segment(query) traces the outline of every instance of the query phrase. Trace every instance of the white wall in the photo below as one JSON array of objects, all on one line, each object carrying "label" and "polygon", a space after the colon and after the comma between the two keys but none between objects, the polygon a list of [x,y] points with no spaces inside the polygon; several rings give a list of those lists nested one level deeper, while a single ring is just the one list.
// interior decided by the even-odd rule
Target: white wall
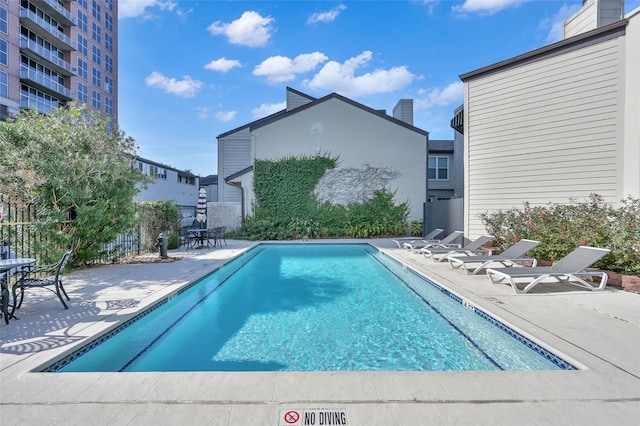
[{"label": "white wall", "polygon": [[621,154],[622,172],[621,187],[619,191],[622,196],[630,195],[636,198],[640,198],[640,77],[640,31],[640,7],[628,17],[629,21],[627,28],[624,46],[625,52],[625,77],[624,122],[622,126],[624,130],[623,147]]},{"label": "white wall", "polygon": [[390,183],[390,189],[396,192],[396,201],[401,202],[411,200],[410,220],[421,220],[426,191],[426,136],[377,116],[338,99],[330,99],[311,108],[303,110],[263,127],[254,130],[252,143],[253,157],[257,159],[278,160],[286,156],[316,155],[318,149],[321,154],[328,153],[332,156],[339,156],[339,167],[362,167],[368,164],[373,167],[389,167],[399,172],[399,177]]},{"label": "white wall", "polygon": [[622,129],[625,105],[624,64],[625,44],[623,36],[558,55],[512,67],[502,71],[467,80],[465,99],[465,177],[467,184],[465,195],[465,230],[471,240],[486,231],[477,214],[489,210],[520,208],[526,200],[533,205],[542,205],[550,202],[567,203],[570,198],[585,199],[593,192],[602,195],[606,201],[615,202],[624,197],[620,191],[623,169],[619,149],[624,142]]}]

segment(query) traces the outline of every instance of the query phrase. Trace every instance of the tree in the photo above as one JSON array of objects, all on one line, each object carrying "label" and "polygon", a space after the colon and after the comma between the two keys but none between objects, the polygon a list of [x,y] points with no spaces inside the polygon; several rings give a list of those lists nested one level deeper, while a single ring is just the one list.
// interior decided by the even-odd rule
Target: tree
[{"label": "tree", "polygon": [[83,104],[70,103],[66,106],[52,110],[51,115],[41,115],[36,110],[23,111],[14,119],[0,123],[0,186],[7,197],[15,202],[30,202],[36,204],[37,214],[35,229],[43,238],[39,249],[56,259],[64,249],[72,249],[74,264],[83,264],[101,255],[104,245],[113,241],[120,234],[132,229],[137,220],[134,199],[139,184],[144,185],[150,181],[137,169],[132,167],[135,156],[134,140],[113,127],[109,117],[89,108]]}]

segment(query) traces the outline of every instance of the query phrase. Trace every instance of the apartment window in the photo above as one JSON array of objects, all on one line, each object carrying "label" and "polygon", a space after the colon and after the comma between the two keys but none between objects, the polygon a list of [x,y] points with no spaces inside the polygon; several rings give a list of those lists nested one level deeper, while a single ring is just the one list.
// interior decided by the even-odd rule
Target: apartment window
[{"label": "apartment window", "polygon": [[80,34],[78,34],[78,49],[79,53],[80,53],[86,57],[88,56],[88,40]]},{"label": "apartment window", "polygon": [[102,80],[101,71],[97,69],[92,67],[92,81],[93,85],[99,88],[101,88],[101,82]]},{"label": "apartment window", "polygon": [[102,39],[101,34],[101,29],[99,25],[97,23],[93,22],[92,23],[92,37],[96,42],[100,44]]},{"label": "apartment window", "polygon": [[113,100],[110,98],[105,96],[105,113],[107,113],[109,115],[113,115],[114,111],[113,110]]},{"label": "apartment window", "polygon": [[187,176],[179,174],[178,175],[178,181],[179,183],[183,183],[191,185],[195,185],[195,178],[191,176]]},{"label": "apartment window", "polygon": [[88,80],[88,63],[80,58],[78,58],[78,75],[86,80]]},{"label": "apartment window", "polygon": [[105,92],[110,93],[108,94],[113,94],[113,78],[110,77],[105,75],[105,84],[104,88]]},{"label": "apartment window", "polygon": [[105,54],[105,71],[109,72],[109,73],[113,74],[113,60],[111,56]]},{"label": "apartment window", "polygon": [[105,26],[108,31],[113,32],[113,17],[111,14],[105,13]]},{"label": "apartment window", "polygon": [[8,43],[4,39],[0,39],[0,64],[3,65],[8,66]]},{"label": "apartment window", "polygon": [[88,33],[88,16],[82,12],[83,11],[78,10],[78,20],[77,24],[80,29],[85,33]]},{"label": "apartment window", "polygon": [[82,102],[86,104],[88,103],[88,88],[85,84],[81,83],[78,83],[77,88],[77,99]]},{"label": "apartment window", "polygon": [[88,0],[78,0],[78,4],[86,10],[88,10]]},{"label": "apartment window", "polygon": [[97,65],[101,65],[102,63],[102,56],[100,48],[94,45],[92,45],[92,58],[93,62]]},{"label": "apartment window", "polygon": [[113,11],[113,0],[105,0],[105,7],[109,10]]},{"label": "apartment window", "polygon": [[8,97],[8,74],[5,72],[0,71],[0,97]]},{"label": "apartment window", "polygon": [[105,49],[109,52],[113,53],[113,37],[110,35],[106,33],[105,34]]},{"label": "apartment window", "polygon": [[4,7],[0,7],[0,32],[5,33],[3,34],[8,34],[8,13],[7,11]]},{"label": "apartment window", "polygon": [[429,156],[428,161],[428,179],[433,180],[449,180],[449,158],[445,156]]},{"label": "apartment window", "polygon": [[93,0],[92,5],[92,15],[95,20],[99,22],[102,21],[101,14],[101,5],[95,0]]},{"label": "apartment window", "polygon": [[101,97],[101,93],[98,92],[94,90],[92,92],[92,104],[93,108],[99,111],[101,110],[102,104]]}]

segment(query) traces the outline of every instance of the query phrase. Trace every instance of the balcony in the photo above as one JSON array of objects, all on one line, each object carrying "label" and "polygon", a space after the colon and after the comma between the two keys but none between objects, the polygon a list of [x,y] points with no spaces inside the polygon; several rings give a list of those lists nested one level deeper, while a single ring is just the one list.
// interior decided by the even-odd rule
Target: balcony
[{"label": "balcony", "polygon": [[58,57],[56,53],[47,49],[31,40],[21,37],[20,42],[20,48],[22,53],[38,62],[46,61],[47,66],[60,74],[68,76],[73,76],[77,75],[76,70],[70,63]]},{"label": "balcony", "polygon": [[58,107],[51,106],[31,98],[27,98],[25,99],[21,99],[20,104],[20,108],[29,110],[35,108],[38,112],[42,114],[49,115],[51,111]]},{"label": "balcony", "polygon": [[45,0],[33,1],[31,2],[43,11],[62,24],[68,26],[76,26],[76,21],[71,12],[66,9],[59,4],[56,0]]},{"label": "balcony", "polygon": [[20,71],[20,80],[35,88],[44,92],[60,98],[66,98],[63,100],[69,100],[73,99],[74,95],[72,91],[61,84],[54,81],[48,76],[43,73],[36,71],[37,70],[22,67]]},{"label": "balcony", "polygon": [[77,50],[76,43],[69,37],[60,31],[57,26],[53,26],[27,9],[21,8],[19,14],[21,24],[30,30],[40,35],[48,41],[53,44],[61,50],[67,51],[72,50]]}]

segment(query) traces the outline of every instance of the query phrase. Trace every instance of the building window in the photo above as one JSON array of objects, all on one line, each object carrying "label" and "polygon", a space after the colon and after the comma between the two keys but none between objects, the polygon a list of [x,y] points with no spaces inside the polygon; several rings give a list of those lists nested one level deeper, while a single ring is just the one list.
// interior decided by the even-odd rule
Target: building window
[{"label": "building window", "polygon": [[105,75],[105,85],[104,90],[109,94],[113,94],[113,78],[110,77]]},{"label": "building window", "polygon": [[0,31],[5,34],[8,34],[8,13],[6,9],[2,7],[0,7]]},{"label": "building window", "polygon": [[88,40],[84,37],[82,35],[78,34],[78,51],[86,57],[88,56]]},{"label": "building window", "polygon": [[92,36],[93,40],[97,42],[97,43],[101,43],[102,38],[101,35],[101,28],[97,23],[93,22],[92,25]]},{"label": "building window", "polygon": [[82,7],[86,10],[88,10],[88,0],[78,0],[79,5]]},{"label": "building window", "polygon": [[88,103],[88,88],[85,84],[81,83],[78,83],[77,88],[77,96],[78,100],[86,104]]},{"label": "building window", "polygon": [[105,71],[109,72],[109,73],[113,74],[113,60],[111,56],[105,54]]},{"label": "building window", "polygon": [[86,80],[88,80],[88,63],[80,58],[78,58],[78,75]]},{"label": "building window", "polygon": [[429,156],[428,161],[428,179],[433,180],[449,180],[449,158],[445,156]]},{"label": "building window", "polygon": [[101,75],[101,71],[95,68],[92,68],[92,81],[93,85],[99,88],[101,88],[101,83],[102,79]]},{"label": "building window", "polygon": [[111,35],[107,34],[105,34],[105,49],[109,52],[113,53],[113,38]]},{"label": "building window", "polygon": [[105,0],[105,7],[109,10],[113,11],[113,0]]},{"label": "building window", "polygon": [[85,33],[89,32],[88,31],[88,16],[82,12],[83,11],[78,10],[78,24],[77,22],[78,28],[79,28]]},{"label": "building window", "polygon": [[8,66],[8,44],[4,39],[0,39],[0,64],[3,65]]},{"label": "building window", "polygon": [[111,14],[107,13],[105,13],[105,26],[108,31],[113,32],[113,17]]},{"label": "building window", "polygon": [[113,115],[114,111],[113,110],[113,100],[110,98],[105,96],[105,113],[107,113],[109,115]]},{"label": "building window", "polygon": [[179,183],[183,183],[191,185],[195,185],[195,177],[191,176],[187,176],[179,174],[178,175],[178,181]]},{"label": "building window", "polygon": [[95,20],[99,22],[103,21],[102,20],[101,15],[101,5],[95,0],[93,0],[92,5],[92,15]]},{"label": "building window", "polygon": [[8,97],[8,74],[5,72],[1,72],[0,70],[0,97]]},{"label": "building window", "polygon": [[101,51],[97,46],[93,45],[92,46],[92,58],[93,62],[97,65],[101,65],[102,63],[102,56]]},{"label": "building window", "polygon": [[92,94],[92,104],[93,108],[99,111],[100,111],[102,107],[101,94],[93,89]]}]

